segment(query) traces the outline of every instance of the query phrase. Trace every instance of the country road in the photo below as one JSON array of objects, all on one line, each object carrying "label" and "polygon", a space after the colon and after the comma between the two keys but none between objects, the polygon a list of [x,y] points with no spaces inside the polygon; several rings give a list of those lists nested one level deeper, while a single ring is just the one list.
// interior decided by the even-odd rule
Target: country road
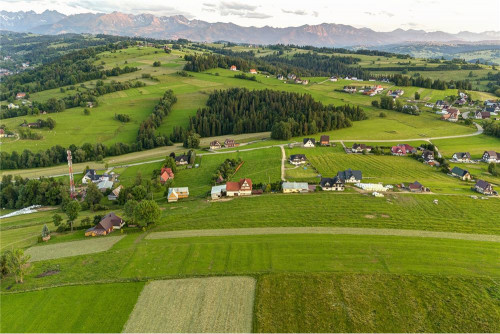
[{"label": "country road", "polygon": [[[361,139],[339,139],[329,140],[332,142],[338,142],[344,145],[344,141],[353,142],[366,142],[375,143],[392,142],[399,141],[397,142],[414,141],[427,141],[429,142],[433,140],[448,139],[468,137],[476,136],[482,134],[484,130],[478,123],[474,123],[477,129],[477,131],[471,134],[456,135],[452,136],[432,137],[428,137],[405,139],[397,139],[393,140],[387,139],[383,140]],[[267,149],[275,147],[280,147],[282,151],[282,156],[284,156],[284,146],[290,144],[294,145],[301,144],[298,142],[290,142],[292,143],[287,143],[272,145],[251,148],[234,150],[220,151],[212,151],[205,153],[200,153],[196,155],[200,156],[231,153],[244,152],[256,150]],[[128,167],[160,162],[164,160],[164,158],[142,162],[123,164],[124,165],[113,166],[113,168],[124,168]],[[46,175],[43,177],[54,177],[69,176],[67,172],[62,174],[50,175]],[[281,177],[284,181],[284,161],[282,157],[282,168]],[[82,172],[76,172],[73,174],[82,174]]]}]

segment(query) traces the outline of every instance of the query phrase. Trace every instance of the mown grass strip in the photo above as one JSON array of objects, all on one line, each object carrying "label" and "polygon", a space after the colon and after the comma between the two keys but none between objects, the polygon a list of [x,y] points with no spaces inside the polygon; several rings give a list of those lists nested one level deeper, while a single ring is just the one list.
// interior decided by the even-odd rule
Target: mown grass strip
[{"label": "mown grass strip", "polygon": [[317,227],[271,227],[267,228],[216,229],[202,230],[194,230],[174,231],[154,232],[146,236],[146,239],[164,239],[213,236],[269,235],[286,234],[340,234],[363,235],[381,235],[434,238],[439,238],[465,240],[500,242],[500,236],[496,235],[471,234],[448,232],[441,232],[414,230],[386,229],[368,228]]},{"label": "mown grass strip", "polygon": [[123,238],[123,236],[117,236],[113,237],[98,237],[85,240],[66,242],[49,245],[31,247],[25,253],[31,256],[30,260],[31,262],[55,259],[80,255],[102,252],[109,250],[112,246]]}]

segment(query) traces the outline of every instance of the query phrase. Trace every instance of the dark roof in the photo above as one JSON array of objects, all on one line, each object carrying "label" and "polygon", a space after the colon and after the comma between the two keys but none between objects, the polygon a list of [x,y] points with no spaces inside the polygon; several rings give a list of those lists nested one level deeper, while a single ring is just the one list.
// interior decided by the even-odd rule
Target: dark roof
[{"label": "dark roof", "polygon": [[476,183],[475,187],[478,187],[482,189],[486,189],[490,187],[491,185],[487,182],[483,180],[478,180]]},{"label": "dark roof", "polygon": [[457,152],[453,154],[455,155],[459,158],[464,159],[464,158],[471,159],[470,153],[468,152]]},{"label": "dark roof", "polygon": [[122,222],[123,222],[122,218],[118,217],[114,212],[111,212],[103,217],[101,220],[99,224],[102,224],[104,221],[104,223],[107,227],[109,221],[112,225],[113,226],[121,226]]},{"label": "dark roof", "polygon": [[358,170],[351,170],[350,168],[347,170],[338,172],[337,176],[344,181],[344,180],[349,179],[350,179],[353,175],[356,180],[361,180],[362,178],[362,172]]},{"label": "dark roof", "polygon": [[470,173],[466,170],[464,170],[458,167],[454,167],[451,172],[452,172],[452,174],[458,175],[462,177],[468,173]]},{"label": "dark roof", "polygon": [[330,138],[328,135],[322,135],[320,138],[320,142],[325,142],[323,141],[329,142]]},{"label": "dark roof", "polygon": [[313,138],[304,138],[303,140],[303,144],[305,144],[309,141],[311,141],[314,145],[315,143],[315,139]]},{"label": "dark roof", "polygon": [[304,155],[306,154],[295,154],[290,156],[290,160],[307,160],[306,156]]},{"label": "dark roof", "polygon": [[330,187],[338,183],[344,183],[342,179],[337,176],[336,176],[332,178],[321,178],[320,185],[322,187]]},{"label": "dark roof", "polygon": [[418,189],[423,188],[423,185],[421,184],[417,181],[413,182],[415,183],[409,184],[408,188],[409,187],[411,189]]},{"label": "dark roof", "polygon": [[183,160],[187,161],[188,160],[188,156],[186,155],[182,155],[175,157],[175,161],[178,161],[176,162]]}]

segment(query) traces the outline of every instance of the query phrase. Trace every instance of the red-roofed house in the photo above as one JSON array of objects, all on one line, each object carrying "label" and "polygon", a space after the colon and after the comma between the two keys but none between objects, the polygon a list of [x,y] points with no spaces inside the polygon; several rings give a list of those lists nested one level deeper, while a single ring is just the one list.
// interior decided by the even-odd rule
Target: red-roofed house
[{"label": "red-roofed house", "polygon": [[250,69],[249,73],[253,74],[257,74],[257,70],[255,69]]},{"label": "red-roofed house", "polygon": [[27,93],[21,92],[19,92],[18,94],[17,92],[16,99],[21,99],[25,98],[26,94]]},{"label": "red-roofed house", "polygon": [[402,156],[406,155],[407,152],[405,147],[403,146],[393,146],[391,149],[392,156],[393,155]]},{"label": "red-roofed house", "polygon": [[234,65],[233,64],[230,68],[231,71],[237,71],[237,67]]},{"label": "red-roofed house", "polygon": [[245,178],[244,179],[240,179],[240,181],[238,182],[227,182],[226,185],[226,192],[228,197],[241,196],[247,196],[252,194],[252,183],[251,179]]},{"label": "red-roofed house", "polygon": [[163,184],[169,180],[170,179],[174,179],[174,174],[171,168],[164,168],[166,167],[162,168],[160,175],[160,182]]}]

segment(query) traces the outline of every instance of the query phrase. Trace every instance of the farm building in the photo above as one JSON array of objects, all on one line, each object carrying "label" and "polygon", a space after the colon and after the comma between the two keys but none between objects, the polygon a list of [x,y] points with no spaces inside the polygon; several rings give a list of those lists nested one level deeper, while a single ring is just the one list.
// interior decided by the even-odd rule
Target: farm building
[{"label": "farm building", "polygon": [[307,159],[305,155],[303,154],[294,154],[296,155],[291,155],[289,159],[289,162],[294,165],[298,165],[303,164],[307,162]]},{"label": "farm building", "polygon": [[90,169],[88,170],[87,170],[83,178],[82,177],[82,182],[83,184],[87,184],[89,182],[100,183],[100,182],[105,180],[109,180],[109,175],[106,174],[100,175],[97,174],[95,169]]},{"label": "farm building", "polygon": [[228,197],[241,196],[247,196],[252,194],[252,183],[251,179],[245,178],[244,179],[240,179],[240,181],[238,182],[227,182],[226,185],[226,192]]},{"label": "farm building", "polygon": [[412,192],[424,192],[429,191],[429,189],[425,187],[417,181],[415,181],[415,182],[408,185],[408,190]]},{"label": "farm building", "polygon": [[320,187],[325,191],[344,191],[345,187],[345,184],[342,179],[337,176],[333,177],[335,178],[322,178],[320,182]]},{"label": "farm building", "polygon": [[235,141],[232,139],[225,139],[224,143],[224,147],[229,148],[235,147],[236,145]]},{"label": "farm building", "polygon": [[343,182],[349,183],[353,183],[360,182],[362,179],[362,172],[358,170],[353,170],[349,169],[344,171],[339,171],[337,175]]},{"label": "farm building", "polygon": [[215,140],[215,141],[210,142],[210,149],[214,150],[215,149],[220,149],[222,147],[219,141]]},{"label": "farm building", "polygon": [[456,152],[458,153],[454,153],[452,157],[452,160],[458,162],[471,162],[471,156],[469,152]]},{"label": "farm building", "polygon": [[364,144],[360,144],[354,143],[351,150],[354,153],[362,153],[363,151],[370,152],[372,149],[372,147]]},{"label": "farm building", "polygon": [[304,138],[303,141],[303,147],[308,148],[316,147],[315,146],[315,139],[313,138]]},{"label": "farm building", "polygon": [[309,191],[309,188],[307,183],[303,182],[283,182],[282,185],[282,189],[283,193],[304,193]]},{"label": "farm building", "polygon": [[120,185],[111,192],[112,193],[108,195],[108,200],[113,201],[117,199],[121,190],[124,188],[122,187],[124,186]]},{"label": "farm building", "polygon": [[333,76],[329,78],[329,81],[333,82],[337,82],[338,80],[339,79],[335,76]]},{"label": "farm building", "polygon": [[474,190],[482,194],[487,195],[492,195],[496,193],[493,189],[492,185],[489,183],[483,180],[478,180],[475,185],[474,188]]},{"label": "farm building", "polygon": [[174,175],[175,176],[171,168],[165,167],[164,166],[161,170],[160,175],[160,182],[163,184],[167,182],[168,180],[173,179],[174,179]]},{"label": "farm building", "polygon": [[384,184],[365,183],[356,183],[355,186],[362,189],[366,191],[373,191],[380,192],[384,192],[388,190],[388,187],[383,185]]},{"label": "farm building", "polygon": [[188,187],[178,187],[176,188],[169,188],[167,197],[167,201],[170,202],[177,202],[178,199],[187,198],[189,197],[189,191]]},{"label": "farm building", "polygon": [[186,155],[182,155],[175,157],[175,159],[176,165],[187,165],[189,162],[189,157]]},{"label": "farm building", "polygon": [[453,168],[451,171],[451,175],[455,177],[457,177],[465,181],[466,180],[471,180],[471,176],[469,172],[458,167],[453,167]]},{"label": "farm building", "polygon": [[124,224],[123,219],[117,216],[112,212],[103,217],[99,223],[95,226],[85,231],[85,236],[93,236],[106,235],[110,233],[115,229],[120,229]]},{"label": "farm building", "polygon": [[343,89],[344,92],[351,93],[355,93],[357,90],[355,86],[344,86]]},{"label": "farm building", "polygon": [[327,135],[322,135],[320,138],[320,145],[324,146],[328,146],[330,142],[330,137]]},{"label": "farm building", "polygon": [[111,189],[113,186],[113,182],[108,179],[106,180],[107,179],[100,181],[97,185],[98,189],[103,192],[107,190],[107,189]]},{"label": "farm building", "polygon": [[489,163],[493,162],[496,163],[500,163],[500,152],[490,151],[486,151],[483,153],[482,160],[485,162]]},{"label": "farm building", "polygon": [[226,195],[226,185],[220,185],[216,186],[213,186],[211,190],[211,197],[213,200],[218,199]]}]

